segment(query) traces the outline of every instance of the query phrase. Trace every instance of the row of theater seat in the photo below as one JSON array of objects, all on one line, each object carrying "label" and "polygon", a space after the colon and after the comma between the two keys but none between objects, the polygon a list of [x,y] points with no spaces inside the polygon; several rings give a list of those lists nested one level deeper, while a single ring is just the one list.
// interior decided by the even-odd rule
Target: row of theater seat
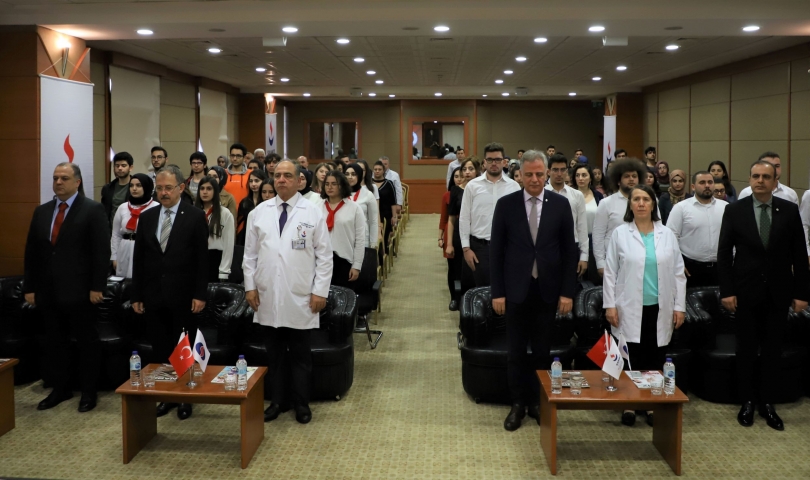
[{"label": "row of theater seat", "polygon": [[[326,308],[321,312],[319,329],[314,331],[312,337],[313,370],[312,399],[317,400],[338,399],[346,393],[353,383],[354,345],[352,335],[357,321],[359,297],[352,290],[333,286],[330,290]],[[212,283],[208,286],[206,307],[196,318],[211,353],[210,365],[234,365],[239,354],[244,354],[250,365],[266,366],[266,357],[264,343],[258,326],[252,323],[253,312],[246,300],[242,285],[227,283]],[[101,388],[114,389],[128,379],[128,358],[132,350],[137,350],[146,359],[151,359],[152,348],[141,316],[133,313],[129,301],[130,283],[110,280],[107,284],[103,302],[95,306],[95,317],[103,352],[101,367]],[[15,384],[24,384],[40,379],[44,366],[42,323],[37,310],[26,303],[22,291],[22,277],[0,278],[0,358],[19,358],[20,362],[15,368]]]},{"label": "row of theater seat", "polygon": [[[718,287],[693,288],[687,291],[687,311],[684,325],[674,333],[667,352],[676,366],[678,387],[685,392],[691,391],[704,400],[719,403],[739,403],[736,386],[735,337],[734,315],[721,306]],[[507,343],[504,317],[493,314],[489,286],[470,289],[464,296],[461,307],[458,340],[462,363],[462,382],[464,389],[476,402],[509,403],[506,369],[507,361]],[[585,355],[609,326],[604,315],[601,286],[582,289],[575,300],[573,312],[563,317],[558,315],[553,325],[551,357],[560,357],[565,369],[589,370],[598,368]],[[789,332],[784,342],[782,369],[771,374],[778,376],[782,387],[777,403],[795,402],[803,395],[810,395],[810,366],[808,362],[808,340],[810,333],[810,310],[795,312],[789,312]]]}]

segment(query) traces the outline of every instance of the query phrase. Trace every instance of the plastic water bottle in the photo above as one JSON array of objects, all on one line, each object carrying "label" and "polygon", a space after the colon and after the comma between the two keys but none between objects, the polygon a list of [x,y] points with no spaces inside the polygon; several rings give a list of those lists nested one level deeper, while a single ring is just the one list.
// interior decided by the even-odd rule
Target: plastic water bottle
[{"label": "plastic water bottle", "polygon": [[141,358],[137,351],[133,351],[129,361],[130,363],[130,381],[132,386],[137,387],[141,384]]},{"label": "plastic water bottle", "polygon": [[663,368],[664,374],[664,394],[671,395],[675,393],[676,384],[675,379],[675,367],[673,362],[671,358],[667,357]]},{"label": "plastic water bottle", "polygon": [[242,391],[247,390],[247,363],[243,355],[239,355],[239,358],[236,365],[237,369],[237,390]]},{"label": "plastic water bottle", "polygon": [[562,390],[562,366],[559,357],[555,357],[551,367],[551,388],[552,394],[561,394]]}]

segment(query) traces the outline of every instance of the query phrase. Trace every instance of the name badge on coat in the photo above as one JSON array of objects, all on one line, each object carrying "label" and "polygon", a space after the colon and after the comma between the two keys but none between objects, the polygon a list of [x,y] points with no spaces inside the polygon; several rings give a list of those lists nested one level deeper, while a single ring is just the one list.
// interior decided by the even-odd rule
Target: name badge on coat
[{"label": "name badge on coat", "polygon": [[297,250],[302,250],[306,248],[306,241],[308,233],[306,224],[300,223],[297,228],[297,238],[292,240],[292,249]]}]

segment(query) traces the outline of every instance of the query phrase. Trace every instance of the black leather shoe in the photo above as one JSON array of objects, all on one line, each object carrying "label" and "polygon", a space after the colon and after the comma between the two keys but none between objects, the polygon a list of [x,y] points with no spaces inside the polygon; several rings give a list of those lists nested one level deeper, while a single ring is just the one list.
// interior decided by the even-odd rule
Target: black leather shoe
[{"label": "black leather shoe", "polygon": [[264,411],[264,421],[269,422],[274,420],[280,415],[281,411],[281,407],[277,404],[273,403]]},{"label": "black leather shoe", "polygon": [[312,413],[308,405],[300,405],[295,407],[295,416],[297,421],[302,424],[306,424],[310,422],[312,418]]},{"label": "black leather shoe", "polygon": [[745,427],[749,427],[753,425],[754,421],[754,402],[748,401],[743,404],[737,418],[739,424]]},{"label": "black leather shoe", "polygon": [[528,405],[527,410],[528,410],[527,415],[532,418],[536,419],[538,425],[540,425],[540,417],[539,404],[535,404],[533,403]]},{"label": "black leather shoe", "polygon": [[166,403],[160,402],[157,407],[157,412],[156,416],[159,417],[165,416],[167,414],[173,409],[178,407],[180,405],[177,403]]},{"label": "black leather shoe", "polygon": [[521,426],[522,420],[525,416],[525,409],[524,405],[515,403],[512,407],[509,413],[504,422],[504,428],[508,431],[515,431]]},{"label": "black leather shoe", "polygon": [[78,408],[78,412],[83,413],[88,412],[94,409],[97,405],[97,396],[94,392],[93,394],[83,394],[81,397]]},{"label": "black leather shoe", "polygon": [[449,308],[450,311],[458,311],[458,309],[459,309],[457,300],[453,299],[450,303],[448,308]]},{"label": "black leather shoe", "polygon": [[780,431],[784,431],[784,426],[783,422],[780,417],[776,413],[774,407],[770,404],[763,404],[759,409],[759,415],[765,419],[768,426],[776,430]]},{"label": "black leather shoe", "polygon": [[37,409],[40,410],[45,410],[50,409],[56,406],[60,403],[67,400],[72,398],[73,396],[72,392],[61,392],[54,389],[47,397],[38,404]]},{"label": "black leather shoe", "polygon": [[177,416],[180,420],[184,420],[189,418],[192,414],[192,404],[179,404],[177,412]]},{"label": "black leather shoe", "polygon": [[634,426],[634,425],[636,421],[636,416],[635,412],[623,412],[621,418],[621,422],[623,425],[630,426]]}]

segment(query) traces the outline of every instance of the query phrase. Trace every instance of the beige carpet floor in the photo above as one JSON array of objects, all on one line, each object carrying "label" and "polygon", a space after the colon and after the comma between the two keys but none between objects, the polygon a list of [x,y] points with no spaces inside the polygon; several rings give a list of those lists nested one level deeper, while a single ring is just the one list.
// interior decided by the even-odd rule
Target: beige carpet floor
[{"label": "beige carpet floor", "polygon": [[[38,383],[16,388],[17,428],[0,438],[0,476],[72,479],[390,479],[530,479],[551,477],[539,445],[539,426],[529,421],[512,434],[501,427],[509,407],[494,405],[477,405],[462,391],[460,355],[456,345],[458,314],[447,311],[446,264],[435,243],[438,220],[437,215],[413,215],[392,273],[386,282],[379,327],[386,332],[377,350],[370,350],[364,336],[355,335],[356,357],[354,385],[342,401],[313,403],[314,420],[308,425],[298,425],[291,412],[264,426],[266,438],[246,471],[239,468],[239,409],[234,406],[197,406],[191,419],[181,422],[172,414],[158,420],[158,435],[129,465],[123,465],[119,398],[112,391],[101,394],[98,409],[86,414],[76,413],[78,398],[41,413],[35,407],[46,393]],[[778,407],[787,431],[773,432],[759,417],[752,428],[743,428],[736,423],[737,406],[710,404],[693,396],[684,413],[683,467],[686,478],[810,478],[810,399]],[[559,478],[621,477],[630,479],[674,476],[651,443],[651,429],[640,419],[634,428],[620,426],[618,412],[561,412],[559,416]]]}]

